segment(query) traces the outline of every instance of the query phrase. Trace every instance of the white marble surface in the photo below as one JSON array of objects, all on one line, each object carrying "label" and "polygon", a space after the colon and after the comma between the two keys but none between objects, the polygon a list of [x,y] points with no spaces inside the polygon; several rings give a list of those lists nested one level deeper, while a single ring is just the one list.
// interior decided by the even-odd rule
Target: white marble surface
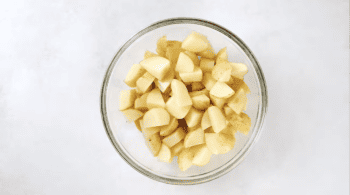
[{"label": "white marble surface", "polygon": [[[65,0],[47,1],[18,0],[14,1],[1,1],[0,7],[0,194],[151,194],[265,194],[349,194],[349,66],[349,2],[344,0],[298,1],[257,0],[226,3],[222,1],[202,1],[198,3],[187,1],[125,1],[99,0],[73,1]],[[141,175],[126,164],[111,145],[104,131],[99,110],[99,97],[102,80],[107,66],[119,47],[132,35],[153,22],[167,18],[180,16],[197,17],[211,20],[228,28],[245,41],[261,63],[267,82],[269,93],[269,111],[265,125],[265,130],[258,143],[246,160],[237,168],[228,174],[209,183],[193,186],[172,186],[156,182]]]}]

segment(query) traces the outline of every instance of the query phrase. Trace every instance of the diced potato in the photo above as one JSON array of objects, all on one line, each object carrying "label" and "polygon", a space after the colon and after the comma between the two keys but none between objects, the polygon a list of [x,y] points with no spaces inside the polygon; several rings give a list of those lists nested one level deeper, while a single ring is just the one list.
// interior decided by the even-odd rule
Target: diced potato
[{"label": "diced potato", "polygon": [[228,98],[232,96],[235,92],[225,83],[219,81],[215,83],[215,84],[210,91],[210,94],[216,97],[221,98]]},{"label": "diced potato", "polygon": [[224,130],[223,129],[220,133],[229,135],[234,137],[236,132],[238,131],[238,129],[232,126],[232,124],[228,122],[228,123]]},{"label": "diced potato", "polygon": [[159,55],[156,54],[147,50],[146,51],[144,55],[144,59],[148,59],[147,58],[159,56]]},{"label": "diced potato", "polygon": [[184,51],[184,53],[190,57],[193,62],[195,66],[199,66],[199,60],[198,56],[194,53],[189,51]]},{"label": "diced potato", "polygon": [[210,127],[205,130],[204,129],[204,133],[215,133],[215,132],[212,127],[213,126]]},{"label": "diced potato", "polygon": [[140,125],[143,135],[145,138],[149,137],[154,134],[160,132],[161,128],[159,126],[155,127],[145,127],[144,124],[143,119],[140,119]]},{"label": "diced potato", "polygon": [[188,133],[187,134],[184,139],[184,144],[185,148],[188,148],[193,146],[198,145],[205,143],[204,134],[204,130],[203,130],[200,128],[197,129]]},{"label": "diced potato", "polygon": [[141,118],[138,119],[134,121],[135,125],[139,131],[142,131],[140,124],[140,122]]},{"label": "diced potato", "polygon": [[232,127],[236,129],[240,132],[246,135],[248,135],[248,134],[250,130],[251,125],[251,121],[250,117],[246,114],[242,112],[240,115],[235,114],[235,113],[229,116],[228,119],[232,126]]},{"label": "diced potato", "polygon": [[193,72],[195,67],[193,62],[190,57],[185,54],[184,52],[180,52],[176,66],[175,70],[179,72],[181,77],[181,73],[186,73]]},{"label": "diced potato", "polygon": [[193,97],[201,95],[207,95],[205,96],[209,97],[209,90],[205,89],[204,89],[200,91],[193,91],[189,93],[190,97]]},{"label": "diced potato", "polygon": [[145,138],[146,143],[147,147],[148,147],[153,155],[153,156],[157,156],[158,155],[162,144],[160,138],[159,134],[157,133],[154,134],[150,136]]},{"label": "diced potato", "polygon": [[143,93],[145,93],[151,90],[152,84],[155,79],[154,75],[153,77],[149,72],[147,72],[137,80],[136,84],[138,89]]},{"label": "diced potato", "polygon": [[224,116],[219,108],[215,106],[212,106],[208,108],[208,112],[210,121],[212,125],[213,129],[216,133],[218,133],[226,127],[226,120]]},{"label": "diced potato", "polygon": [[220,63],[215,65],[212,71],[212,75],[214,79],[223,82],[228,82],[230,79],[232,70],[232,66],[228,63]]},{"label": "diced potato", "polygon": [[206,110],[203,115],[201,122],[201,126],[202,130],[204,130],[212,126],[210,120],[208,112],[208,110]]},{"label": "diced potato", "polygon": [[171,148],[172,152],[173,155],[174,153],[174,156],[178,156],[182,151],[185,147],[184,146],[184,142],[183,140],[181,141],[175,145]]},{"label": "diced potato", "polygon": [[164,36],[160,38],[157,42],[157,48],[156,50],[159,55],[163,57],[166,57],[167,40],[166,36]]},{"label": "diced potato", "polygon": [[120,91],[119,102],[119,110],[125,110],[129,108],[132,108],[134,104],[135,100],[137,96],[135,88],[130,90],[124,90]]},{"label": "diced potato", "polygon": [[244,90],[246,94],[249,94],[251,92],[249,88],[245,82],[243,81],[240,87]]},{"label": "diced potato", "polygon": [[227,99],[223,98],[219,98],[214,96],[210,94],[209,95],[209,96],[214,106],[216,106],[221,109],[222,109],[224,105],[227,101]]},{"label": "diced potato", "polygon": [[161,81],[157,79],[155,79],[155,85],[159,88],[162,93],[164,93],[168,90],[166,89],[170,89],[170,85],[172,80],[173,80],[175,75],[173,71],[169,71],[167,75],[166,75],[162,81]]},{"label": "diced potato", "polygon": [[186,148],[179,154],[178,159],[178,161],[179,167],[181,171],[185,171],[193,165],[192,161],[194,156],[193,153],[190,148]]},{"label": "diced potato", "polygon": [[184,138],[186,134],[183,129],[184,128],[180,127],[178,128],[171,134],[166,137],[162,140],[164,144],[165,144],[169,147],[171,148],[172,147],[178,143],[183,139],[184,139]]},{"label": "diced potato", "polygon": [[205,36],[202,35],[196,32],[193,32],[183,41],[182,46],[183,49],[193,52],[200,52],[205,50],[208,49],[209,45],[209,43]]},{"label": "diced potato", "polygon": [[179,74],[182,80],[182,81],[187,82],[197,82],[202,81],[203,75],[202,70],[198,67],[194,67],[194,71],[192,72],[182,72],[182,73],[180,72]]},{"label": "diced potato", "polygon": [[134,108],[141,111],[146,111],[148,110],[147,103],[147,98],[149,94],[150,93],[146,93],[144,94],[139,98],[136,99],[134,104]]},{"label": "diced potato", "polygon": [[157,108],[165,108],[165,103],[162,95],[159,89],[157,88],[151,91],[147,97],[147,105],[148,109]]},{"label": "diced potato", "polygon": [[203,77],[203,81],[202,82],[206,88],[207,90],[211,90],[211,89],[215,84],[218,81],[216,80],[215,80],[211,73],[204,73]]},{"label": "diced potato", "polygon": [[192,106],[191,105],[185,106],[178,106],[176,100],[175,101],[174,97],[170,97],[166,104],[166,108],[169,113],[173,116],[178,119],[181,119],[185,117],[189,111]]},{"label": "diced potato", "polygon": [[202,95],[192,97],[193,107],[199,110],[203,110],[207,109],[210,105],[210,100],[206,95],[202,94]]},{"label": "diced potato", "polygon": [[231,115],[234,111],[227,105],[225,105],[224,108],[225,115],[227,116]]},{"label": "diced potato", "polygon": [[193,127],[200,123],[200,122],[202,118],[203,113],[200,111],[192,107],[189,111],[187,115],[184,117],[186,118],[184,118],[188,126],[189,127]]},{"label": "diced potato", "polygon": [[194,155],[192,162],[195,165],[199,166],[203,166],[209,163],[212,153],[206,145],[207,144],[202,144],[204,145],[200,145],[197,149],[196,147],[197,151]]},{"label": "diced potato", "polygon": [[175,70],[175,67],[177,63],[180,52],[185,51],[181,48],[181,44],[183,44],[179,41],[167,41],[166,54],[166,58],[170,60],[171,64],[172,71],[173,70]]},{"label": "diced potato", "polygon": [[126,109],[128,110],[124,110],[122,111],[124,116],[125,116],[128,122],[132,122],[143,116],[143,112],[139,111],[140,110],[130,109]]},{"label": "diced potato", "polygon": [[135,89],[137,96],[142,96],[143,92],[137,87]]},{"label": "diced potato", "polygon": [[245,64],[241,63],[230,63],[230,64],[232,68],[231,76],[232,74],[232,76],[243,80],[245,74],[247,74],[248,70],[247,66]]},{"label": "diced potato", "polygon": [[163,57],[158,56],[156,57],[152,57],[145,59],[139,63],[145,69],[152,75],[158,79],[161,80],[164,78],[170,69],[170,61],[167,59]]},{"label": "diced potato", "polygon": [[223,48],[217,53],[216,57],[216,61],[217,65],[219,61],[220,63],[224,61],[227,61],[228,59],[227,50],[226,46],[225,48]]},{"label": "diced potato", "polygon": [[183,83],[176,79],[173,79],[171,83],[171,87],[173,94],[172,98],[174,98],[174,102],[175,100],[177,106],[182,107],[192,105],[192,101],[190,95],[189,97],[188,91],[186,87]]},{"label": "diced potato", "polygon": [[239,87],[240,89],[244,81],[235,77],[231,77],[232,81],[230,81],[230,86],[235,92],[238,91]]},{"label": "diced potato", "polygon": [[136,84],[137,80],[147,71],[139,64],[134,64],[130,69],[124,81],[129,87],[136,87]]},{"label": "diced potato", "polygon": [[213,70],[214,66],[214,61],[213,59],[201,58],[200,61],[200,68],[201,68],[203,72],[211,72]]},{"label": "diced potato", "polygon": [[158,156],[159,160],[163,162],[170,163],[172,162],[173,156],[169,147],[163,143],[161,146]]},{"label": "diced potato", "polygon": [[235,142],[235,137],[232,137],[228,135],[220,133],[205,133],[205,138],[206,144],[210,151],[214,154],[224,154],[228,152],[232,149],[233,149]]},{"label": "diced potato", "polygon": [[211,45],[209,44],[208,48],[203,51],[199,52],[198,51],[198,55],[204,58],[213,59],[215,59],[215,52]]},{"label": "diced potato", "polygon": [[172,117],[169,124],[164,126],[161,126],[160,135],[163,136],[167,136],[171,134],[178,126],[179,125],[178,120],[174,117]]},{"label": "diced potato", "polygon": [[165,109],[161,108],[153,108],[146,112],[143,118],[143,122],[145,127],[152,127],[159,126],[168,125],[170,121],[170,116],[168,112]]},{"label": "diced potato", "polygon": [[192,93],[194,91],[198,91],[203,89],[206,87],[200,82],[195,82],[191,83],[191,85]]},{"label": "diced potato", "polygon": [[[187,133],[198,129],[199,128],[201,128],[201,124],[200,123],[195,126],[193,127],[187,127]],[[187,125],[187,124],[186,123],[186,125]]]},{"label": "diced potato", "polygon": [[227,105],[234,111],[238,114],[239,114],[244,110],[246,110],[247,100],[246,94],[242,88],[240,88],[235,94],[235,95],[231,97],[228,101]]}]

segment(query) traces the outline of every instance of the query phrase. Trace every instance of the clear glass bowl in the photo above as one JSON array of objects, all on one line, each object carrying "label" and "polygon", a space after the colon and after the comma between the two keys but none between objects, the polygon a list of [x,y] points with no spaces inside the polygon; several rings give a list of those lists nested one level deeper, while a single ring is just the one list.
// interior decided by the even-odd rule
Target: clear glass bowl
[{"label": "clear glass bowl", "polygon": [[[113,145],[122,158],[131,166],[140,173],[150,178],[164,183],[184,185],[189,184],[197,184],[210,181],[219,177],[227,173],[241,163],[252,148],[261,133],[264,119],[267,109],[268,100],[266,83],[260,66],[253,54],[243,41],[230,31],[212,22],[200,19],[188,18],[173,18],[157,22],[140,31],[124,44],[117,53],[109,66],[104,79],[101,94],[101,112],[106,132]],[[213,47],[216,53],[223,47],[227,47],[229,61],[245,63],[248,67],[249,71],[245,77],[245,81],[251,90],[251,94],[248,95],[248,104],[246,112],[252,119],[252,128],[248,136],[240,133],[236,133],[236,143],[234,149],[223,155],[212,155],[210,162],[203,167],[193,166],[184,172],[179,170],[176,156],[171,164],[168,164],[160,161],[149,152],[145,144],[142,134],[136,127],[134,123],[127,123],[122,113],[118,110],[119,93],[121,90],[130,89],[123,81],[132,65],[141,61],[146,50],[155,52],[156,48],[156,43],[159,38],[166,35],[168,40],[184,40],[193,30],[207,36]]]}]

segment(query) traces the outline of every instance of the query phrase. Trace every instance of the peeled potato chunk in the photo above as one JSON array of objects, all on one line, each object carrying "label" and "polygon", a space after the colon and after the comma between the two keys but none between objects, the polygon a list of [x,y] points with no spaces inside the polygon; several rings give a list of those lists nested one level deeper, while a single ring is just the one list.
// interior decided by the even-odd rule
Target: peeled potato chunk
[{"label": "peeled potato chunk", "polygon": [[163,136],[167,136],[173,132],[178,126],[179,125],[178,120],[174,117],[172,117],[169,124],[164,126],[161,126],[160,135]]},{"label": "peeled potato chunk", "polygon": [[189,93],[190,97],[192,97],[192,98],[196,96],[203,95],[207,95],[205,96],[209,97],[209,90],[205,89],[204,89],[200,91],[194,91]]},{"label": "peeled potato chunk", "polygon": [[148,59],[147,58],[159,56],[159,55],[156,54],[147,50],[146,51],[144,55],[144,59]]},{"label": "peeled potato chunk", "polygon": [[215,84],[210,91],[210,94],[216,97],[221,98],[227,98],[231,97],[234,93],[234,91],[225,83],[219,81],[215,83]]},{"label": "peeled potato chunk", "polygon": [[179,74],[182,80],[182,81],[187,82],[197,82],[202,81],[203,75],[202,71],[199,67],[195,67],[193,72],[180,72]]},{"label": "peeled potato chunk", "polygon": [[166,58],[170,60],[171,64],[171,69],[174,70],[176,70],[175,69],[178,59],[180,52],[184,51],[181,47],[182,42],[178,41],[167,41],[166,54]]},{"label": "peeled potato chunk", "polygon": [[203,130],[200,128],[197,129],[192,131],[188,132],[184,139],[184,144],[185,148],[188,148],[193,146],[198,145],[205,143],[204,134],[204,130]]},{"label": "peeled potato chunk", "polygon": [[180,153],[185,147],[184,148],[184,144],[183,140],[181,141],[172,147],[171,149],[174,156],[178,156]]},{"label": "peeled potato chunk", "polygon": [[215,52],[211,45],[209,44],[208,48],[203,51],[199,52],[198,51],[198,55],[204,58],[213,59],[215,58]]},{"label": "peeled potato chunk", "polygon": [[134,89],[130,90],[124,90],[120,91],[119,102],[119,110],[125,110],[129,108],[133,107],[135,100],[137,96],[136,94],[136,90]]},{"label": "peeled potato chunk", "polygon": [[153,82],[155,79],[154,75],[153,77],[149,72],[147,72],[137,80],[136,84],[138,89],[143,93],[145,93],[151,89],[151,86]]},{"label": "peeled potato chunk", "polygon": [[199,66],[199,61],[200,61],[198,57],[195,53],[188,51],[184,51],[185,54],[189,57],[190,57],[193,62],[195,66]]},{"label": "peeled potato chunk", "polygon": [[215,106],[212,106],[208,108],[208,112],[210,121],[212,125],[213,129],[216,133],[218,133],[226,127],[226,120],[224,116],[219,108]]},{"label": "peeled potato chunk", "polygon": [[229,135],[231,136],[235,136],[235,133],[239,130],[230,123],[228,123],[226,127],[225,126],[225,130],[224,128],[220,133]]},{"label": "peeled potato chunk", "polygon": [[136,81],[147,71],[139,64],[134,64],[130,69],[124,81],[129,87],[136,87]]},{"label": "peeled potato chunk", "polygon": [[228,116],[232,114],[234,112],[229,106],[225,105],[224,108],[225,115]]},{"label": "peeled potato chunk", "polygon": [[161,108],[153,108],[146,112],[143,118],[143,122],[145,127],[152,127],[159,126],[168,125],[170,121],[170,116],[168,112],[165,109]]},{"label": "peeled potato chunk", "polygon": [[247,74],[248,70],[247,66],[245,64],[241,63],[230,63],[230,64],[232,68],[231,74],[232,76],[243,80],[245,74]]},{"label": "peeled potato chunk", "polygon": [[158,156],[159,160],[163,162],[170,163],[172,162],[173,156],[169,147],[163,143],[161,146]]},{"label": "peeled potato chunk", "polygon": [[210,127],[205,130],[203,131],[206,133],[215,133],[215,132],[212,127]]},{"label": "peeled potato chunk", "polygon": [[172,80],[174,79],[175,75],[173,71],[169,71],[167,75],[164,77],[162,81],[161,81],[157,79],[154,81],[156,86],[159,88],[162,93],[165,93],[169,88],[170,90],[170,85]]},{"label": "peeled potato chunk", "polygon": [[235,94],[235,95],[231,97],[228,101],[227,105],[235,112],[238,114],[239,114],[244,110],[246,110],[247,101],[247,97],[243,89],[241,87]]},{"label": "peeled potato chunk", "polygon": [[145,59],[139,63],[145,69],[152,75],[158,79],[161,80],[164,78],[170,69],[170,61],[164,57],[156,56],[157,57],[152,57]]},{"label": "peeled potato chunk", "polygon": [[197,150],[195,154],[194,155],[192,162],[195,165],[199,166],[203,166],[209,163],[212,153],[206,145],[207,144],[202,144],[204,145],[201,145],[197,148],[195,149]]},{"label": "peeled potato chunk", "polygon": [[186,122],[188,127],[193,127],[200,123],[200,122],[202,118],[203,113],[192,107],[189,111],[187,115],[186,115],[184,119],[185,119]]},{"label": "peeled potato chunk", "polygon": [[206,87],[200,82],[195,82],[191,83],[191,90],[194,91],[198,91],[203,89]]},{"label": "peeled potato chunk", "polygon": [[162,144],[160,138],[159,134],[157,133],[154,134],[150,136],[145,138],[146,143],[147,147],[148,147],[153,155],[153,156],[157,156],[158,155]]},{"label": "peeled potato chunk", "polygon": [[147,98],[149,94],[150,93],[146,93],[144,94],[140,97],[136,99],[134,104],[134,108],[141,111],[147,111],[148,109],[147,102]]},{"label": "peeled potato chunk", "polygon": [[185,117],[189,111],[192,106],[191,105],[185,106],[178,106],[176,101],[174,97],[170,97],[166,104],[166,108],[169,113],[173,116],[178,119],[181,119]]},{"label": "peeled potato chunk", "polygon": [[140,119],[139,123],[140,121],[141,132],[142,130],[143,135],[145,138],[149,137],[154,134],[160,132],[161,128],[159,126],[155,127],[145,127],[144,124],[143,119]]},{"label": "peeled potato chunk", "polygon": [[210,105],[210,100],[206,95],[202,94],[202,95],[192,97],[193,107],[199,110],[203,110],[207,109]]},{"label": "peeled potato chunk", "polygon": [[192,161],[194,156],[193,155],[193,150],[192,152],[190,148],[186,148],[179,154],[178,159],[178,161],[179,167],[181,171],[185,171],[193,165]]},{"label": "peeled potato chunk", "polygon": [[209,96],[214,106],[216,106],[221,109],[222,109],[224,105],[227,101],[227,99],[223,98],[219,98],[214,96],[210,94]]},{"label": "peeled potato chunk", "polygon": [[177,106],[181,106],[180,107],[192,105],[192,100],[188,93],[188,91],[184,83],[183,83],[176,79],[173,79],[171,83],[171,87],[174,100],[176,102]]},{"label": "peeled potato chunk", "polygon": [[204,73],[202,82],[206,88],[206,89],[210,91],[213,86],[214,86],[217,81],[218,80],[215,80],[211,73]]},{"label": "peeled potato chunk", "polygon": [[214,66],[214,61],[213,59],[201,58],[200,61],[200,68],[201,68],[203,72],[211,72],[213,70]]},{"label": "peeled potato chunk", "polygon": [[185,54],[186,53],[181,52],[179,55],[175,70],[181,73],[187,73],[192,72],[194,71],[194,67],[195,67],[193,62],[190,57]]},{"label": "peeled potato chunk", "polygon": [[142,131],[140,124],[140,122],[141,118],[138,119],[134,121],[135,125],[139,131]]},{"label": "peeled potato chunk", "polygon": [[192,32],[182,43],[182,45],[181,47],[186,50],[193,52],[200,52],[205,50],[209,47],[209,43],[205,36],[202,35],[196,32]]},{"label": "peeled potato chunk", "polygon": [[203,115],[201,122],[201,126],[202,130],[204,130],[212,126],[210,120],[208,112],[208,110],[206,110]]},{"label": "peeled potato chunk", "polygon": [[122,111],[128,122],[132,122],[138,119],[143,116],[143,112],[139,111],[140,110],[130,109],[126,109],[128,110],[124,110]]},{"label": "peeled potato chunk", "polygon": [[165,144],[169,147],[171,148],[172,147],[178,143],[184,138],[186,133],[184,132],[183,128],[180,127],[178,128],[171,134],[166,137],[162,140],[164,144]]},{"label": "peeled potato chunk", "polygon": [[216,57],[216,61],[217,65],[219,60],[219,62],[226,61],[228,60],[227,49],[227,48],[226,47],[222,48],[217,54]]},{"label": "peeled potato chunk", "polygon": [[151,91],[147,97],[147,105],[148,109],[157,108],[165,108],[165,103],[162,95],[159,89],[156,88]]},{"label": "peeled potato chunk", "polygon": [[233,149],[235,142],[235,138],[231,136],[225,134],[219,133],[205,133],[205,139],[208,149],[214,154],[224,154],[228,152],[232,149]]},{"label": "peeled potato chunk", "polygon": [[228,119],[234,129],[236,129],[241,133],[248,135],[248,134],[250,130],[251,125],[251,121],[250,117],[246,114],[242,112],[240,115],[235,114],[235,113],[229,116]]},{"label": "peeled potato chunk", "polygon": [[223,82],[228,82],[230,79],[232,71],[232,66],[228,63],[220,63],[215,65],[212,71],[212,75],[214,79]]},{"label": "peeled potato chunk", "polygon": [[167,40],[166,36],[164,36],[160,38],[157,42],[157,47],[156,51],[160,56],[165,57],[166,57]]}]

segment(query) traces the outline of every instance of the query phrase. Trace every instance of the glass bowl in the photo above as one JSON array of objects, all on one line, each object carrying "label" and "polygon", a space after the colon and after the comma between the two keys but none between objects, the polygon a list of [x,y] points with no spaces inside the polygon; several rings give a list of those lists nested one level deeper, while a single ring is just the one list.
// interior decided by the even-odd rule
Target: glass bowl
[{"label": "glass bowl", "polygon": [[[243,41],[230,31],[212,22],[200,19],[188,18],[172,18],[157,22],[140,31],[124,44],[116,54],[109,66],[105,75],[101,92],[101,113],[107,135],[120,156],[131,166],[140,173],[150,178],[163,183],[183,185],[193,184],[197,184],[210,181],[219,177],[227,173],[240,164],[249,153],[261,133],[264,119],[267,110],[268,100],[266,83],[260,66],[253,54]],[[125,118],[122,113],[118,108],[119,94],[120,90],[130,89],[123,81],[132,65],[141,61],[146,50],[155,52],[156,48],[156,43],[159,38],[166,35],[168,40],[178,40],[183,41],[193,30],[206,36],[217,53],[222,47],[227,47],[227,52],[229,57],[229,61],[247,64],[249,71],[244,79],[251,91],[248,97],[248,103],[246,112],[252,120],[251,132],[247,135],[236,133],[236,141],[234,149],[223,155],[212,155],[209,163],[202,167],[192,166],[184,172],[180,171],[177,162],[176,156],[171,164],[161,162],[151,154],[146,145],[142,134],[136,127],[134,123],[127,123]]]}]

